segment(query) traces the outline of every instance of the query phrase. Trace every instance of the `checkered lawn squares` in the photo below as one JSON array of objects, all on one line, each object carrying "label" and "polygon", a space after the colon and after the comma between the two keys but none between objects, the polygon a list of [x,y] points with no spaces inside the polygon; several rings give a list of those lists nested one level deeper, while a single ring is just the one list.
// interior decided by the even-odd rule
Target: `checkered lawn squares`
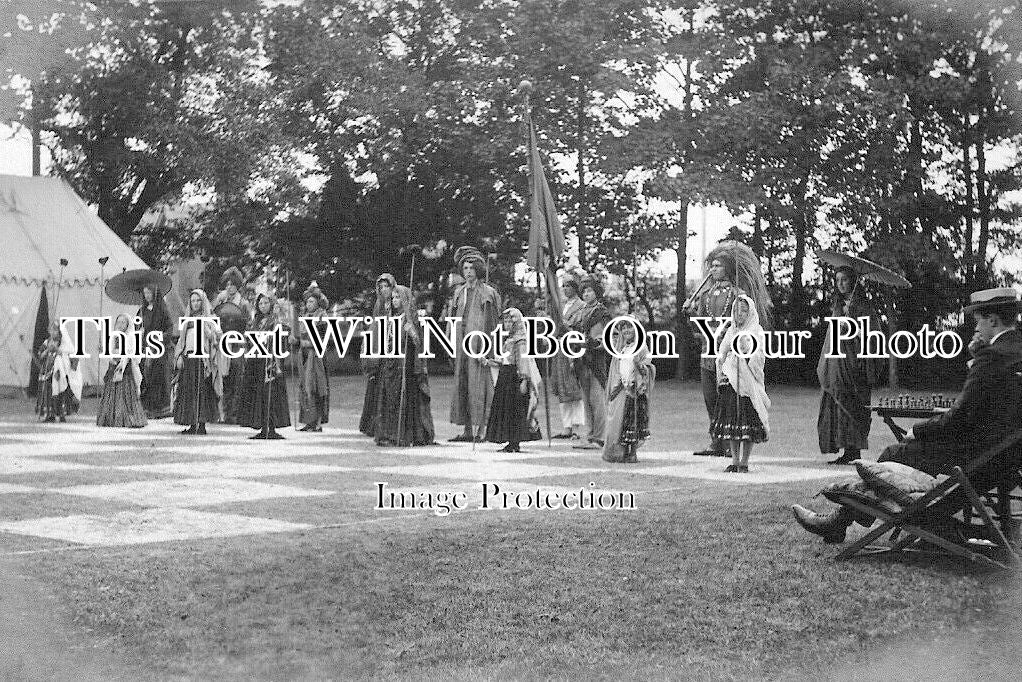
[{"label": "checkered lawn squares", "polygon": [[54,493],[101,498],[129,502],[144,506],[185,507],[217,505],[230,502],[280,497],[297,497],[331,495],[333,491],[307,489],[287,486],[225,478],[188,478],[153,481],[138,481],[118,484],[86,485],[50,489]]},{"label": "checkered lawn squares", "polygon": [[154,472],[192,477],[237,478],[253,478],[283,476],[299,476],[350,471],[350,467],[275,461],[260,460],[258,461],[228,461],[186,462],[144,465],[136,465],[117,467],[122,470],[138,472]]},{"label": "checkered lawn squares", "polygon": [[83,515],[37,518],[14,522],[0,523],[0,531],[88,545],[113,546],[266,533],[303,530],[310,526],[277,520],[172,508],[152,508],[139,511],[123,511],[111,516]]}]

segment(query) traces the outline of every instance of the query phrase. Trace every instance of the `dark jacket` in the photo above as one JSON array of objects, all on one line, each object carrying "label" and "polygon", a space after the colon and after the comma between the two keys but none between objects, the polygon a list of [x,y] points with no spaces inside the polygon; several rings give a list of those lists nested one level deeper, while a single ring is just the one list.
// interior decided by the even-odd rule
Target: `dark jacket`
[{"label": "dark jacket", "polygon": [[[963,464],[1022,427],[1022,332],[1014,329],[1002,334],[994,343],[978,349],[960,395],[948,412],[917,424],[913,428],[914,437],[928,449],[956,448],[960,451]],[[1022,447],[1016,445],[1011,451],[997,458],[1001,463],[1017,466],[1022,463]]]}]

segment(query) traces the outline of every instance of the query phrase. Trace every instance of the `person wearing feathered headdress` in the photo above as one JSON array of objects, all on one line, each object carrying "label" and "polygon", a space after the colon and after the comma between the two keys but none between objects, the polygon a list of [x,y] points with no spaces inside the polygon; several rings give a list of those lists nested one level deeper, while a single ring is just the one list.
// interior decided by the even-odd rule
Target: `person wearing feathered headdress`
[{"label": "person wearing feathered headdress", "polygon": [[716,360],[716,372],[718,379],[718,397],[715,414],[710,426],[711,436],[728,444],[733,461],[724,471],[746,473],[753,444],[766,441],[768,437],[770,400],[765,389],[765,336],[753,299],[740,293],[732,307],[730,324],[721,343]]},{"label": "person wearing feathered headdress", "polygon": [[[563,431],[552,438],[578,440],[582,438],[586,424],[585,411],[582,391],[572,366],[571,360],[559,352],[550,362],[550,391],[557,397]],[[560,336],[579,323],[584,304],[579,296],[579,282],[573,277],[569,277],[560,284],[565,298],[561,317],[567,329],[556,330]]]},{"label": "person wearing feathered headdress", "polygon": [[[746,293],[753,302],[759,319],[764,328],[769,328],[772,317],[772,305],[761,270],[759,259],[750,247],[737,241],[730,240],[721,242],[704,259],[704,271],[709,275],[708,288],[702,292],[685,311],[692,316],[713,318],[711,325],[726,323],[738,294]],[[700,361],[700,382],[708,418],[712,422],[716,411],[718,378],[716,372],[716,364],[713,357],[702,357]],[[730,454],[727,445],[711,437],[710,445],[695,455],[725,457]]]},{"label": "person wearing feathered headdress", "polygon": [[[175,365],[177,372],[175,381],[173,413],[175,423],[189,427],[181,432],[186,435],[206,435],[205,423],[218,421],[221,413],[220,402],[223,392],[223,378],[229,365],[229,359],[219,352],[220,328],[213,319],[188,321],[182,328],[175,351]],[[189,299],[188,316],[210,318],[212,314],[210,303],[204,291],[196,288],[191,293]],[[202,325],[201,349],[197,344],[195,327],[198,323]]]},{"label": "person wearing feathered headdress", "polygon": [[[376,445],[420,446],[433,444],[435,435],[431,406],[426,360],[420,356],[422,345],[414,297],[410,289],[401,285],[395,285],[391,295],[391,302],[386,308],[389,313],[400,318],[404,349],[404,358],[389,358],[379,361],[379,395],[377,416],[374,420]],[[388,337],[387,346],[397,348],[394,340]]]},{"label": "person wearing feathered headdress", "polygon": [[[608,419],[602,459],[609,462],[626,463],[637,463],[636,449],[650,436],[649,426],[650,402],[656,373],[649,350],[645,344],[639,345],[635,327],[631,324],[619,323],[613,342],[617,351],[626,357],[614,357],[610,365],[607,386]],[[630,318],[634,324],[639,324],[634,318]]]},{"label": "person wearing feathered headdress", "polygon": [[114,329],[125,337],[115,337],[113,345],[114,354],[122,356],[111,359],[104,377],[103,391],[100,399],[96,421],[98,427],[125,427],[140,428],[147,425],[147,418],[140,397],[140,388],[143,378],[139,365],[140,355],[136,337],[131,333],[129,317],[122,313],[115,318]]},{"label": "person wearing feathered headdress", "polygon": [[[380,406],[378,402],[379,392],[379,383],[378,378],[381,361],[373,359],[363,359],[362,364],[366,377],[366,388],[359,428],[360,432],[368,436],[374,437],[376,433],[376,426],[375,421]],[[397,285],[394,277],[388,273],[383,273],[376,280],[375,286],[376,298],[373,309],[373,317],[388,317],[392,315],[392,303],[393,293]]]},{"label": "person wearing feathered headdress", "polygon": [[474,331],[481,331],[488,335],[496,328],[500,308],[500,297],[494,288],[485,283],[485,262],[481,253],[473,247],[461,247],[455,252],[454,259],[465,282],[455,289],[445,309],[443,317],[460,317],[462,323],[458,325],[454,363],[455,387],[450,412],[450,423],[464,426],[464,432],[449,440],[456,442],[484,441],[485,437],[481,431],[486,426],[493,394],[493,382],[490,371],[482,359],[468,357],[462,349],[465,336]]}]

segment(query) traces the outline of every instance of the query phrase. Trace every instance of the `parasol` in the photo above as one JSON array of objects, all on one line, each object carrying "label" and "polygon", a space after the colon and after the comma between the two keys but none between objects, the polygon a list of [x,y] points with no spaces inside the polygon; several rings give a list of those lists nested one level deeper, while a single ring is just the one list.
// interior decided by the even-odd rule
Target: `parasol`
[{"label": "parasol", "polygon": [[819,250],[815,253],[820,260],[834,267],[848,267],[852,269],[862,277],[881,284],[899,288],[911,288],[910,282],[902,276],[876,263],[859,257],[840,253],[830,250]]},{"label": "parasol", "polygon": [[164,273],[150,269],[137,269],[125,271],[113,277],[107,281],[105,288],[106,295],[116,302],[128,305],[140,305],[144,303],[143,287],[147,286],[160,291],[161,295],[165,295],[172,289],[172,279]]},{"label": "parasol", "polygon": [[237,305],[231,302],[224,302],[215,307],[213,311],[216,316],[220,318],[220,326],[222,331],[245,331],[249,322],[249,316]]}]

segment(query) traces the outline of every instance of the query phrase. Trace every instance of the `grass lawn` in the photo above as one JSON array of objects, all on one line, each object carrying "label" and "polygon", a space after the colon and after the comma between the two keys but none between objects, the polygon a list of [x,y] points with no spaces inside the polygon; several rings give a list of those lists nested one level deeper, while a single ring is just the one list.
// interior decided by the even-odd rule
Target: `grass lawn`
[{"label": "grass lawn", "polygon": [[[59,598],[80,641],[113,648],[126,679],[503,679],[507,678],[690,679],[878,679],[1016,679],[1020,665],[1020,582],[1012,576],[941,558],[832,560],[836,551],[795,526],[788,508],[793,501],[826,508],[826,501],[809,499],[826,481],[749,485],[693,478],[651,478],[617,465],[599,477],[601,487],[636,490],[637,510],[628,512],[537,511],[467,512],[441,517],[425,512],[374,512],[371,483],[381,475],[359,470],[388,459],[366,440],[351,442],[350,472],[305,477],[306,486],[339,491],[331,497],[224,504],[223,511],[327,526],[292,532],[114,547],[79,547],[0,533],[5,560]],[[650,450],[699,449],[705,444],[706,419],[697,384],[665,383],[658,387]],[[815,457],[816,391],[775,387],[771,440],[754,451],[752,464],[773,457]],[[361,404],[361,381],[339,379],[329,428],[355,428]],[[55,503],[35,495],[5,495],[2,519],[50,516]],[[81,469],[0,477],[0,483],[78,485],[87,477]],[[440,439],[455,434],[446,420],[450,380],[433,379],[434,413]],[[123,503],[69,497],[66,513],[91,513]],[[890,435],[878,420],[873,431],[874,458]],[[30,421],[26,404],[4,401],[6,414]],[[155,444],[152,462],[179,462]],[[564,452],[564,458],[590,458],[597,467],[598,453]],[[299,481],[284,476],[271,481],[285,486]],[[122,469],[108,481],[131,480]],[[51,458],[75,463],[74,453]],[[129,464],[142,456],[128,452]]]}]

